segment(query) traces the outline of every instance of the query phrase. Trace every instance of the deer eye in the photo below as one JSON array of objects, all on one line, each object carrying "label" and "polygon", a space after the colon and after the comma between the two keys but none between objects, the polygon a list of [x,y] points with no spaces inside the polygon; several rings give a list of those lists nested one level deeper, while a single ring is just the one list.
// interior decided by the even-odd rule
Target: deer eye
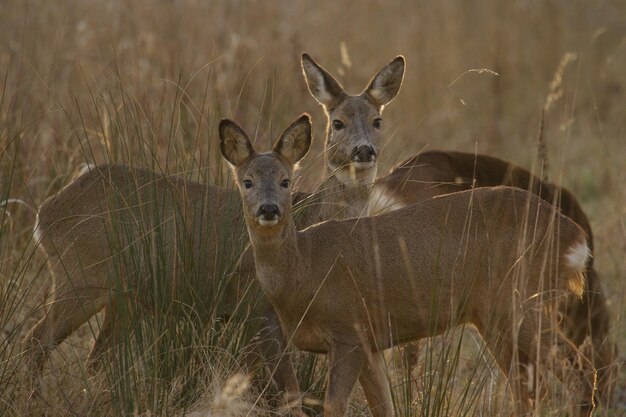
[{"label": "deer eye", "polygon": [[290,184],[290,180],[289,179],[285,179],[281,181],[281,187],[284,188],[289,188]]},{"label": "deer eye", "polygon": [[244,188],[248,189],[252,188],[253,184],[252,180],[246,179],[243,181]]},{"label": "deer eye", "polygon": [[342,121],[338,120],[333,120],[332,125],[333,123],[333,128],[336,130],[340,130],[344,128],[345,126],[345,125]]},{"label": "deer eye", "polygon": [[381,118],[375,118],[373,122],[373,127],[377,129],[379,129],[381,128],[382,120]]}]

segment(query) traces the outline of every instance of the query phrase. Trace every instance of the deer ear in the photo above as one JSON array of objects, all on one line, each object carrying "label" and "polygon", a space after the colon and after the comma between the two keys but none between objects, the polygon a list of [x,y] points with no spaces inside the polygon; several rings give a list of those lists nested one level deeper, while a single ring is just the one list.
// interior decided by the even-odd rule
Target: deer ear
[{"label": "deer ear", "polygon": [[310,147],[311,141],[311,123],[310,116],[305,113],[292,123],[282,134],[274,146],[273,151],[284,157],[290,164],[294,165],[302,159],[307,153]]},{"label": "deer ear", "polygon": [[340,84],[324,69],[315,62],[308,54],[304,53],[301,60],[302,69],[309,90],[312,96],[321,104],[327,108],[333,108],[338,102],[346,93]]},{"label": "deer ear", "polygon": [[384,106],[393,100],[398,93],[401,87],[405,68],[405,60],[403,56],[398,56],[382,68],[373,78],[364,92],[372,98],[377,105]]},{"label": "deer ear", "polygon": [[220,147],[223,156],[232,166],[238,166],[247,159],[255,152],[245,132],[234,122],[228,119],[224,119],[220,121],[219,127]]}]

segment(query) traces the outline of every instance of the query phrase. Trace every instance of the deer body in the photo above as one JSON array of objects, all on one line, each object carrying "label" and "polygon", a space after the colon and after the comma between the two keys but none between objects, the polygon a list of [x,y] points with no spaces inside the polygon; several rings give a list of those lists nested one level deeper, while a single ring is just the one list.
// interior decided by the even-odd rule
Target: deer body
[{"label": "deer body", "polygon": [[500,159],[486,155],[452,151],[433,150],[420,153],[400,163],[386,174],[375,181],[374,189],[385,198],[378,200],[374,196],[369,203],[372,212],[381,213],[400,207],[417,203],[433,197],[473,188],[503,185],[524,189],[537,195],[547,202],[558,204],[564,214],[582,227],[588,235],[590,244],[592,243],[591,226],[580,205],[573,195],[566,189],[540,179],[525,169]]},{"label": "deer body", "polygon": [[[432,150],[421,153],[399,164],[384,176],[377,179],[373,187],[372,195],[368,209],[372,214],[383,213],[423,201],[436,196],[478,187],[487,187],[501,185],[511,186],[529,191],[561,209],[562,213],[574,221],[585,231],[590,249],[593,254],[593,236],[590,222],[573,194],[566,189],[540,179],[527,170],[497,158],[486,155],[460,152]],[[590,257],[586,274],[586,288],[582,299],[569,299],[560,305],[560,310],[563,314],[565,334],[578,346],[582,346],[588,336],[592,341],[593,351],[590,357],[599,375],[598,389],[600,397],[610,401],[613,381],[613,368],[617,353],[615,344],[609,339],[610,317],[607,300],[593,265],[593,257]]]},{"label": "deer body", "polygon": [[[90,361],[100,360],[98,355],[108,349],[117,331],[115,313],[109,310],[113,303],[135,298],[138,292],[145,294],[156,268],[161,267],[168,271],[172,280],[207,280],[211,275],[222,276],[232,269],[247,243],[243,219],[236,209],[240,203],[238,195],[231,190],[159,175],[151,171],[120,165],[103,165],[83,174],[40,207],[35,233],[41,246],[46,253],[52,274],[51,292],[54,298],[45,317],[31,329],[27,338],[28,343],[41,345],[41,349],[33,348],[33,364],[41,368],[50,351],[98,311],[107,308],[103,328],[90,355]],[[183,251],[194,260],[194,271],[177,270],[176,259]],[[223,297],[228,303],[223,307],[226,312],[234,308],[241,294],[234,284],[226,290],[234,292]],[[131,251],[140,252],[147,249],[151,252],[132,259]],[[206,256],[206,251],[220,256],[221,262]],[[188,248],[180,247],[188,243]]]},{"label": "deer body", "polygon": [[[383,350],[398,344],[439,334],[456,324],[471,323],[484,333],[497,313],[509,312],[513,289],[521,291],[523,298],[542,291],[577,289],[582,292],[582,265],[568,266],[564,249],[558,267],[562,273],[550,272],[553,282],[544,284],[543,290],[538,278],[542,275],[543,256],[537,256],[525,273],[528,277],[515,284],[517,277],[511,270],[524,250],[512,236],[527,236],[533,252],[541,253],[544,249],[537,243],[550,234],[547,223],[537,227],[524,221],[537,216],[550,218],[553,207],[521,190],[503,187],[482,189],[439,198],[385,215],[367,218],[326,222],[298,232],[290,225],[290,234],[280,246],[274,243],[265,244],[259,239],[252,240],[259,276],[264,290],[274,305],[288,334],[294,334],[293,344],[302,349],[317,352],[326,352],[338,334],[355,339],[365,335],[372,350]],[[570,248],[585,244],[583,232],[571,222],[562,221],[567,227],[560,230],[559,242]],[[493,304],[485,302],[484,294],[489,294]],[[472,219],[468,218],[467,208],[472,208]]]},{"label": "deer body", "polygon": [[[567,293],[582,294],[584,283],[583,273],[588,257],[587,241],[583,230],[544,201],[525,191],[506,187],[481,189],[444,196],[382,216],[323,223],[298,232],[293,223],[288,191],[292,165],[305,155],[310,143],[310,123],[307,116],[303,116],[286,129],[270,153],[256,153],[242,130],[232,122],[225,120],[220,124],[221,149],[224,156],[233,166],[242,197],[244,215],[254,254],[258,278],[263,290],[274,306],[286,333],[299,348],[316,352],[328,352],[330,364],[324,411],[326,417],[344,416],[353,385],[359,380],[375,417],[393,415],[390,388],[385,376],[382,350],[398,344],[437,334],[457,324],[470,323],[478,329],[504,373],[521,381],[527,376],[524,367],[546,360],[552,343],[547,330],[556,324],[548,312]],[[514,384],[519,414],[527,411],[531,396],[525,383]]]},{"label": "deer body", "polygon": [[[101,367],[106,354],[114,346],[124,341],[132,328],[128,314],[120,318],[115,310],[125,302],[146,305],[138,313],[149,314],[154,307],[168,308],[150,298],[155,291],[169,293],[169,300],[191,305],[206,304],[206,299],[222,301],[218,306],[202,306],[214,310],[214,317],[230,317],[248,295],[247,307],[260,335],[259,352],[272,371],[273,381],[294,415],[302,415],[298,382],[277,317],[254,279],[254,262],[249,250],[241,255],[249,242],[240,210],[240,199],[236,190],[206,185],[123,165],[103,165],[79,177],[40,207],[35,233],[41,247],[46,254],[51,276],[50,292],[53,296],[45,316],[30,329],[24,340],[30,352],[31,374],[39,373],[54,348],[99,311],[104,310],[104,318],[87,362],[88,368],[95,372]],[[187,261],[177,262],[178,259],[192,259],[190,269]],[[193,296],[180,291],[191,288]],[[255,355],[248,355],[245,359],[255,359]]]}]

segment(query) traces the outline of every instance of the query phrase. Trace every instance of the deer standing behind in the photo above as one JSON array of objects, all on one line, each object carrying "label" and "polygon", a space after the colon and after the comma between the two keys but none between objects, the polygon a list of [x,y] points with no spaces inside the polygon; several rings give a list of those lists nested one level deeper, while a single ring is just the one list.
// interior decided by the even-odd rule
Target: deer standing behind
[{"label": "deer standing behind", "polygon": [[[351,217],[381,214],[417,203],[433,197],[474,188],[502,185],[514,187],[529,191],[561,209],[564,215],[575,221],[586,232],[590,249],[593,253],[593,237],[590,223],[576,198],[566,189],[538,178],[528,171],[505,161],[486,155],[437,150],[424,152],[409,158],[372,183],[370,189],[358,191],[362,195],[371,195],[368,208],[358,207],[350,213]],[[590,360],[598,373],[598,395],[605,402],[611,402],[617,347],[609,338],[610,318],[607,300],[590,256],[586,277],[587,286],[582,298],[570,298],[558,307],[565,321],[563,327],[567,337],[587,355],[588,349],[583,346],[587,339],[591,342]],[[343,139],[358,136],[367,119],[369,109],[353,106],[346,111],[343,88],[334,77],[307,54],[302,55],[303,73],[311,94],[323,106],[328,120],[326,149],[331,149]],[[327,164],[327,177],[337,179],[356,175],[350,170],[354,166],[346,166],[342,172],[337,167],[342,165],[333,162],[333,152],[325,154],[329,160]],[[369,120],[380,128],[383,119],[374,115],[369,115]],[[417,356],[415,349],[411,349],[414,361]],[[320,220],[332,218],[331,216],[321,216]],[[375,149],[378,156],[378,144]],[[363,175],[355,177],[363,179]]]},{"label": "deer standing behind", "polygon": [[[252,292],[254,265],[251,255],[243,257],[241,271],[229,280],[214,279],[228,274],[248,241],[240,211],[239,193],[235,190],[211,186],[124,165],[103,165],[83,174],[41,205],[35,230],[36,238],[48,258],[51,276],[51,299],[45,316],[29,330],[24,341],[30,353],[32,370],[41,371],[51,352],[80,326],[103,309],[104,318],[88,359],[89,369],[98,369],[106,352],[124,339],[130,328],[126,304],[140,300],[148,306],[138,314],[149,314],[152,306],[148,296],[155,293],[171,292],[170,301],[185,296],[190,303],[202,303],[201,294],[175,294],[176,291],[203,286],[208,294],[222,293],[223,305],[215,306],[219,315],[228,316],[238,308],[244,292]],[[367,207],[372,182],[376,175],[376,162],[382,134],[378,123],[383,109],[400,91],[404,72],[404,57],[397,57],[382,68],[359,95],[347,94],[339,84],[333,84],[332,114],[346,120],[347,127],[341,133],[329,127],[324,149],[327,166],[325,180],[315,194],[296,193],[293,200],[301,202],[296,224],[300,228],[328,219],[362,215]],[[290,358],[285,356],[284,341],[277,320],[265,298],[257,301],[254,313],[265,320],[261,335],[261,353],[275,370],[273,377],[278,389],[287,393],[288,400],[299,398],[299,389]],[[164,276],[163,283],[155,283],[157,275]],[[352,132],[352,126],[358,126],[358,134]],[[188,266],[180,259],[192,259]]]},{"label": "deer standing behind", "polygon": [[[578,390],[575,397],[580,415],[587,415],[591,407],[592,385],[582,372],[560,365],[550,366],[551,350],[558,335],[553,310],[563,298],[582,295],[588,250],[585,233],[579,226],[532,193],[509,187],[485,188],[443,196],[381,216],[320,223],[298,232],[293,221],[290,192],[293,167],[308,151],[311,138],[310,118],[304,114],[283,132],[270,153],[256,153],[245,133],[233,121],[223,120],[220,124],[220,145],[224,158],[233,166],[243,205],[243,211],[254,254],[257,273],[262,289],[273,305],[286,334],[298,348],[309,352],[329,352],[329,372],[324,408],[325,417],[344,416],[354,384],[359,380],[374,417],[394,415],[390,387],[384,369],[383,350],[399,344],[438,334],[455,325],[469,323],[477,328],[501,369],[510,379],[518,416],[530,410],[533,394],[530,390],[541,382],[539,369],[548,368],[566,383],[574,377]],[[570,357],[572,347],[567,341],[560,341],[557,359]]]}]

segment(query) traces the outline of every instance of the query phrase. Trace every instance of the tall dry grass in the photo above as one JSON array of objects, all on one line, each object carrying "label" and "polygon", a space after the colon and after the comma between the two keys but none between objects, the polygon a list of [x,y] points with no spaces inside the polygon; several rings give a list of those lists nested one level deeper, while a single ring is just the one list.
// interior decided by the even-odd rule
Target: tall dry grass
[{"label": "tall dry grass", "polygon": [[[215,146],[217,121],[223,117],[234,118],[267,147],[280,128],[303,110],[312,113],[316,129],[314,148],[304,165],[301,186],[307,190],[319,181],[324,115],[307,91],[299,69],[299,55],[305,50],[334,73],[350,92],[364,87],[368,76],[398,53],[407,57],[407,75],[400,95],[385,112],[385,142],[379,171],[425,148],[488,152],[529,168],[537,166],[537,133],[547,96],[553,97],[543,119],[550,179],[568,186],[582,203],[594,228],[596,267],[609,296],[614,319],[612,334],[622,351],[626,350],[625,311],[626,192],[625,131],[626,3],[618,1],[488,1],[414,2],[367,1],[301,2],[213,1],[2,1],[0,7],[0,200],[17,199],[34,208],[69,182],[83,163],[121,162],[226,186],[230,178]],[[29,402],[24,399],[20,337],[43,313],[49,282],[45,261],[31,238],[34,215],[24,204],[12,203],[0,208],[0,321],[3,332],[0,347],[0,414],[9,415],[131,415],[170,415],[187,411],[222,415],[227,381],[240,371],[239,342],[245,344],[245,319],[227,328],[197,322],[189,329],[178,328],[196,350],[188,355],[181,353],[168,368],[150,366],[150,360],[135,357],[143,344],[133,340],[134,352],[116,352],[129,363],[112,362],[109,370],[90,378],[82,364],[99,322],[92,320],[58,349],[47,368],[43,393]],[[403,366],[390,367],[398,410],[407,415],[491,415],[507,412],[505,383],[472,333],[453,333],[447,342],[431,341],[415,377],[409,379]],[[234,415],[271,415],[275,404],[263,394],[269,375],[261,370],[233,404]],[[308,356],[300,361],[299,375],[314,407],[323,390],[323,369]],[[169,323],[141,323],[157,358],[183,342],[161,337]],[[620,374],[616,406],[599,415],[619,416],[626,406],[625,377]],[[554,85],[555,73],[566,53],[575,54]],[[357,394],[351,411],[357,416],[365,412],[364,400]],[[229,346],[222,345],[224,331],[231,335]]]}]

